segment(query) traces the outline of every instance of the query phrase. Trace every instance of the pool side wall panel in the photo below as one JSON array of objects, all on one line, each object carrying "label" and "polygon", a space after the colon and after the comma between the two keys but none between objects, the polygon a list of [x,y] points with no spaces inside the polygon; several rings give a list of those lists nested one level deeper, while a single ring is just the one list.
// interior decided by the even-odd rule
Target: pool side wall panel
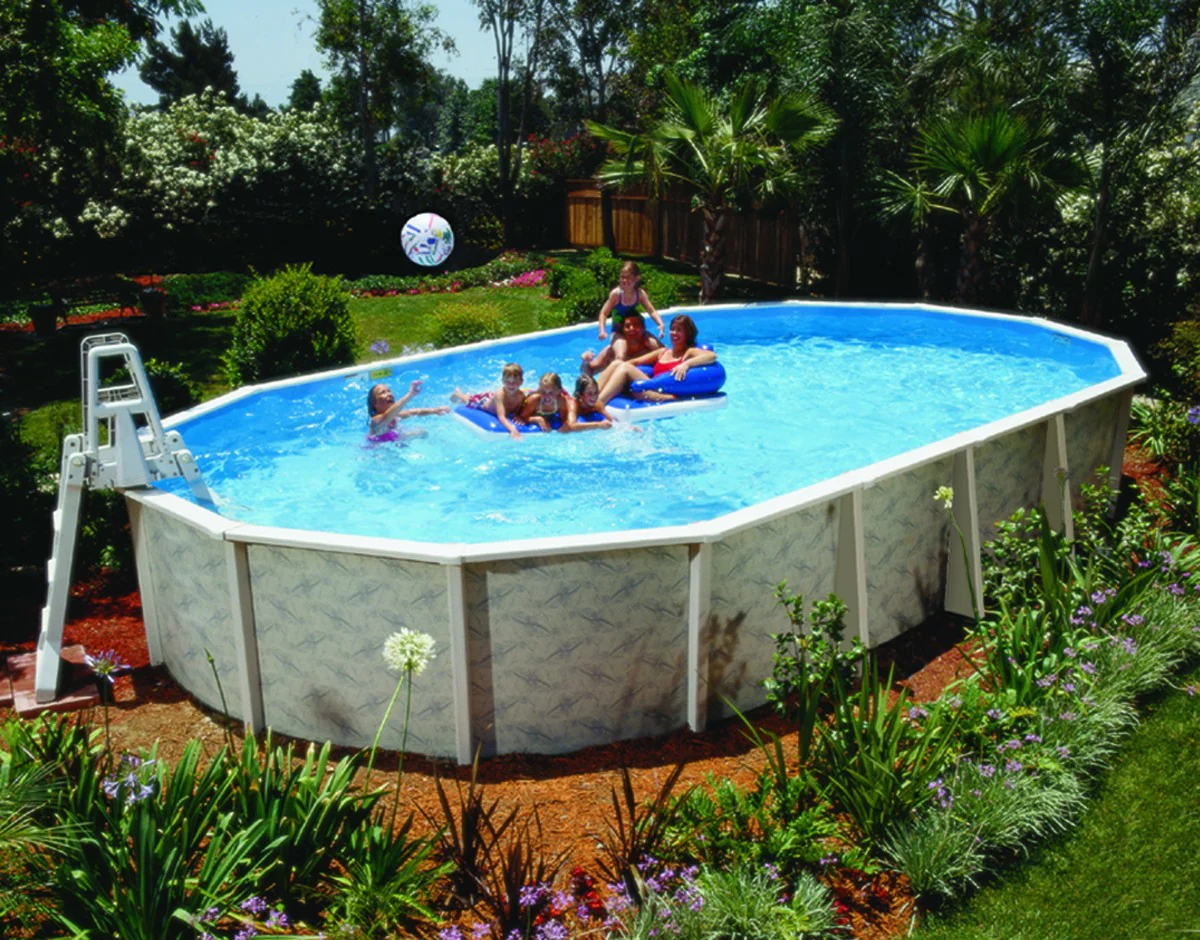
[{"label": "pool side wall panel", "polygon": [[475,737],[484,755],[518,752],[559,753],[616,740],[664,734],[686,722],[686,636],[689,563],[686,545],[488,562],[466,566],[465,584],[472,719]]},{"label": "pool side wall panel", "polygon": [[771,634],[785,632],[791,627],[786,613],[774,595],[779,583],[786,580],[789,593],[804,595],[807,603],[827,597],[834,589],[839,523],[839,501],[807,508],[725,537],[713,545],[710,612],[708,628],[709,691],[708,714],[713,719],[732,715],[727,699],[743,711],[765,703],[761,680],[771,674],[775,645]]},{"label": "pool side wall panel", "polygon": [[[250,545],[248,551],[266,725],[286,734],[362,747],[371,745],[400,675],[385,668],[381,651],[388,636],[407,627],[433,636],[436,653],[427,669],[414,679],[407,745],[411,750],[430,755],[455,755],[454,709],[445,569],[442,565],[263,545]],[[381,747],[400,749],[407,690],[402,692],[380,739]]]},{"label": "pool side wall panel", "polygon": [[233,617],[228,584],[224,542],[185,521],[143,505],[141,515],[145,544],[154,546],[148,560],[153,582],[153,592],[162,660],[175,680],[205,704],[219,711],[222,699],[205,651],[211,652],[232,715],[242,717],[239,695],[239,666],[233,636]]}]

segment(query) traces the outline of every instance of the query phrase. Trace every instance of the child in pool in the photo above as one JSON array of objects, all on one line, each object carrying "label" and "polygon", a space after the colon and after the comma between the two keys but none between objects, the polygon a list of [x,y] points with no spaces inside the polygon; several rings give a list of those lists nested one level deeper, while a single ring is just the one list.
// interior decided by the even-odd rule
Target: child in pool
[{"label": "child in pool", "polygon": [[[588,374],[597,374],[615,360],[627,360],[660,345],[650,336],[626,337],[624,327],[627,317],[642,322],[637,309],[639,305],[643,306],[658,328],[658,338],[664,337],[664,322],[641,285],[640,270],[635,262],[627,261],[621,268],[618,286],[614,288],[600,311],[598,319],[598,339],[607,339],[605,325],[610,312],[613,320],[612,341],[597,354],[589,350],[582,355],[583,371]],[[653,346],[646,346],[648,340]]]},{"label": "child in pool", "polygon": [[546,372],[540,379],[538,389],[527,396],[520,418],[523,422],[533,424],[547,432],[554,429],[556,417],[558,420],[558,430],[568,431],[575,420],[575,401],[563,388],[560,377],[555,372]]},{"label": "child in pool", "polygon": [[406,409],[405,405],[421,390],[421,380],[413,380],[407,393],[396,401],[393,391],[385,384],[377,384],[370,389],[367,399],[368,419],[368,439],[377,442],[397,441],[410,437],[422,436],[428,432],[423,430],[407,433],[397,430],[398,421],[412,417],[445,414],[449,412],[449,406]]},{"label": "child in pool", "polygon": [[[599,399],[600,389],[595,379],[587,375],[580,375],[576,383],[574,400],[575,404],[574,414],[567,431],[579,431],[593,429],[610,429],[613,425],[613,419]],[[578,419],[591,414],[598,414],[602,420],[591,422],[583,422]]]},{"label": "child in pool", "polygon": [[494,415],[500,423],[514,439],[520,438],[520,434],[509,415],[520,416],[526,402],[526,393],[521,387],[523,380],[523,370],[519,364],[511,362],[502,367],[502,386],[494,392],[485,392],[468,395],[456,388],[451,396],[452,400]]}]

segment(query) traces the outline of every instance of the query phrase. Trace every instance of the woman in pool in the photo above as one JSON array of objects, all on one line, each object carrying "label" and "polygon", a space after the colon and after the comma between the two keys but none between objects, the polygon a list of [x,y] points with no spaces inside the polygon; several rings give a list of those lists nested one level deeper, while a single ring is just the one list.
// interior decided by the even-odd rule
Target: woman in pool
[{"label": "woman in pool", "polygon": [[450,410],[449,406],[407,409],[403,407],[421,390],[421,380],[413,380],[407,393],[397,401],[393,392],[386,384],[377,384],[370,389],[367,399],[368,419],[368,439],[373,442],[386,442],[402,440],[406,438],[422,436],[428,433],[422,429],[408,433],[398,430],[397,425],[399,420],[420,416],[447,414]]},{"label": "woman in pool", "polygon": [[575,421],[575,403],[573,398],[564,391],[560,377],[555,372],[546,372],[540,379],[538,389],[528,395],[520,417],[522,422],[534,424],[545,432],[556,429],[564,431],[570,430]]},{"label": "woman in pool", "polygon": [[601,389],[598,403],[605,405],[619,394],[625,393],[638,400],[661,401],[673,400],[675,396],[655,391],[633,392],[628,390],[630,383],[646,379],[645,375],[637,366],[652,365],[652,378],[669,372],[682,381],[692,366],[707,365],[717,360],[715,351],[696,348],[697,328],[690,316],[681,314],[672,318],[669,333],[670,346],[651,351],[626,362],[614,362],[597,378]]}]

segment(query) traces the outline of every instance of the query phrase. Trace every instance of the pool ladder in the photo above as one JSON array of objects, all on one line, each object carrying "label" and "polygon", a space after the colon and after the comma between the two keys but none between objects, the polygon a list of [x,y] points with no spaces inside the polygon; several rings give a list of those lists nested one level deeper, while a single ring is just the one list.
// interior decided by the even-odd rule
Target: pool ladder
[{"label": "pool ladder", "polygon": [[[123,333],[108,333],[86,337],[81,343],[82,432],[64,437],[57,502],[53,517],[53,550],[47,565],[47,602],[43,609],[37,651],[35,690],[37,703],[54,701],[60,676],[62,636],[79,525],[83,488],[124,490],[145,487],[158,480],[183,476],[195,497],[211,502],[211,495],[190,452],[177,431],[165,431],[137,349]],[[101,364],[114,360],[125,373],[116,384],[102,384]]]}]

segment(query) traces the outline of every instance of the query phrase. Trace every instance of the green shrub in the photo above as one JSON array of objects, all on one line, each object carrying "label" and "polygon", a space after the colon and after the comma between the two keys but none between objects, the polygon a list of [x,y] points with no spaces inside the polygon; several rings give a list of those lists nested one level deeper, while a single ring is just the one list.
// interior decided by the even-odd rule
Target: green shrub
[{"label": "green shrub", "polygon": [[1170,373],[1172,384],[1185,401],[1193,402],[1200,401],[1200,321],[1185,319],[1171,325],[1170,335],[1155,346],[1154,353],[1164,358]]},{"label": "green shrub", "polygon": [[[610,250],[605,247],[599,247],[590,252],[584,262],[584,267],[591,275],[595,281],[603,287],[607,285],[606,289],[610,289],[618,283],[621,268],[624,263],[623,259],[615,257]],[[638,268],[645,274],[643,267],[640,263]]]},{"label": "green shrub", "polygon": [[434,315],[435,321],[433,342],[439,347],[456,346],[498,338],[504,335],[503,317],[499,305],[484,302],[443,307],[437,310]]},{"label": "green shrub", "polygon": [[544,309],[538,313],[537,326],[539,330],[547,330],[560,328],[569,325],[572,321],[569,316],[569,308],[563,304],[558,304]]},{"label": "green shrub", "polygon": [[233,339],[225,358],[229,382],[236,385],[353,362],[358,344],[354,321],[347,306],[350,296],[342,279],[314,275],[309,264],[289,266],[272,276],[255,280],[247,289],[233,329]]},{"label": "green shrub", "polygon": [[547,269],[547,285],[550,297],[561,299],[565,294],[565,286],[571,272],[577,270],[568,264],[557,263],[550,265]]},{"label": "green shrub", "polygon": [[172,312],[189,310],[195,306],[228,303],[239,299],[252,280],[250,275],[228,272],[214,272],[206,274],[181,274],[169,275],[163,279],[162,285],[166,292],[168,308]]}]

